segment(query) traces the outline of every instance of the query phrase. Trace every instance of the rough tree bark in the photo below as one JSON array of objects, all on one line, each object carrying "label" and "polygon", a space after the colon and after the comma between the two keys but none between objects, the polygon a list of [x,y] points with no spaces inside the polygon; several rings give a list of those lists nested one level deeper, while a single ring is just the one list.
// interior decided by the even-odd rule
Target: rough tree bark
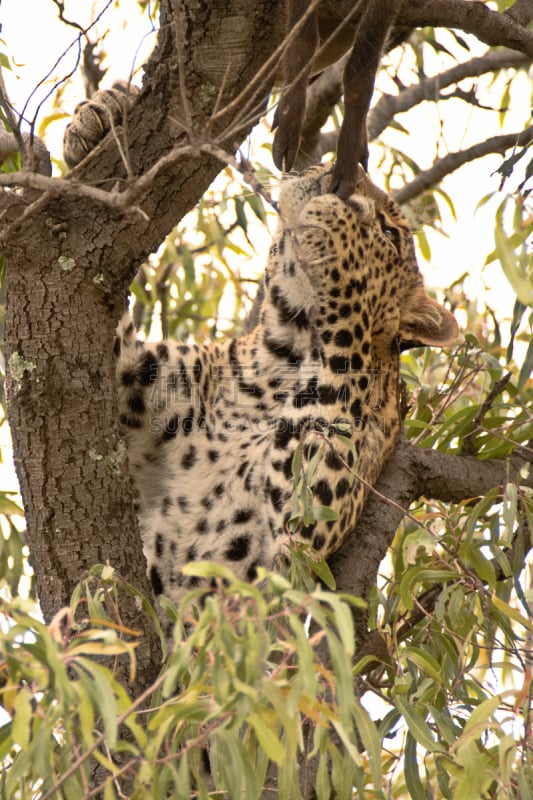
[{"label": "rough tree bark", "polygon": [[[34,193],[25,196],[4,192],[2,197],[4,252],[7,261],[5,326],[9,412],[17,469],[26,515],[31,559],[43,612],[47,620],[68,601],[73,587],[93,564],[109,562],[122,576],[150,596],[129,482],[125,477],[124,448],[117,429],[113,385],[112,346],[116,324],[125,306],[128,287],[141,261],[155,249],[184,213],[194,205],[221,167],[219,163],[199,153],[158,174],[137,202],[144,214],[123,215],[86,197],[44,195],[36,202]],[[279,39],[275,1],[258,0],[251,15],[248,0],[237,0],[210,10],[194,0],[176,4],[162,0],[159,44],[146,66],[144,89],[128,123],[126,154],[129,177],[113,146],[77,168],[72,178],[111,190],[120,176],[124,188],[132,177],[143,175],[184,136],[184,126],[201,130],[223,86],[220,108],[251,83]],[[132,598],[125,597],[121,609],[123,624],[143,632],[138,650],[138,692],[153,680],[159,666],[158,645],[153,631]],[[249,115],[224,139],[219,129],[212,132],[230,152],[253,124]],[[256,83],[255,104],[268,95],[268,82]],[[28,203],[38,202],[28,214]]]},{"label": "rough tree bark", "polygon": [[[220,168],[212,144],[232,152],[253,125],[275,76],[276,58],[266,70],[260,70],[282,40],[283,22],[276,0],[230,0],[223,4],[206,4],[198,0],[161,0],[161,29],[157,47],[147,64],[143,88],[122,136],[124,158],[120,156],[111,138],[68,177],[70,189],[25,174],[19,184],[34,187],[22,194],[4,190],[0,200],[2,227],[0,233],[7,262],[7,294],[5,326],[10,424],[13,434],[17,468],[27,519],[31,558],[43,611],[48,620],[68,599],[75,584],[95,562],[110,562],[122,576],[149,595],[142,550],[124,466],[124,450],[117,430],[113,389],[112,343],[116,324],[125,304],[128,286],[142,260],[156,248],[179,219],[196,203]],[[405,1],[399,21],[404,31],[423,24],[444,24],[473,32],[488,44],[500,44],[533,55],[533,34],[523,27],[533,15],[532,0],[517,0],[516,14],[498,15],[480,3],[457,0]],[[154,634],[132,598],[125,596],[121,609],[123,624],[144,632],[138,650],[137,693],[149,685],[159,666],[158,646]],[[394,520],[364,516],[371,521],[372,538],[356,537],[349,547],[370,547],[376,554],[386,549]],[[368,564],[352,589],[363,596],[366,590],[361,582],[372,577]],[[116,198],[133,198],[128,214]],[[374,576],[380,563],[373,559]],[[339,566],[339,585],[345,580]],[[109,194],[97,196],[96,188]]]}]

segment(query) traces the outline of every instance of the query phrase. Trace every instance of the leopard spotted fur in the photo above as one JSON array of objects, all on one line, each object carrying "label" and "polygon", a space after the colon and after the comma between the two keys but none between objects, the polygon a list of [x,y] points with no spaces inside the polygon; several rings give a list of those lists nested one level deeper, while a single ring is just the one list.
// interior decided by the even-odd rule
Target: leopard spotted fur
[{"label": "leopard spotted fur", "polygon": [[[395,443],[400,425],[398,406],[399,355],[401,347],[420,344],[446,345],[457,337],[457,325],[451,314],[426,295],[416,260],[411,230],[399,207],[359,170],[354,194],[345,201],[329,191],[331,168],[320,165],[283,184],[280,195],[280,223],[269,254],[259,325],[249,334],[220,343],[188,344],[166,341],[154,344],[140,342],[128,317],[122,321],[116,343],[117,375],[121,421],[127,433],[130,467],[139,492],[141,528],[153,591],[178,601],[194,582],[182,574],[182,566],[194,560],[213,560],[230,566],[243,579],[253,579],[259,564],[270,568],[289,539],[288,527],[294,483],[292,469],[294,449],[300,444],[304,468],[319,446],[323,452],[311,489],[313,505],[333,508],[337,519],[320,519],[295,533],[327,559],[353,533],[369,487],[374,484]],[[353,446],[349,447],[337,435],[341,423]]]}]

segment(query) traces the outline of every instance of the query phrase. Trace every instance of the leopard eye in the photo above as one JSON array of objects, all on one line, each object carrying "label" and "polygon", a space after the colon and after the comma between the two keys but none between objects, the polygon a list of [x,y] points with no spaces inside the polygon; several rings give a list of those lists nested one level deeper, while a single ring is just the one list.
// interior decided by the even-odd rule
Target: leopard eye
[{"label": "leopard eye", "polygon": [[400,247],[400,243],[401,239],[400,234],[397,228],[386,224],[382,224],[381,228],[384,236],[388,239],[399,253]]}]

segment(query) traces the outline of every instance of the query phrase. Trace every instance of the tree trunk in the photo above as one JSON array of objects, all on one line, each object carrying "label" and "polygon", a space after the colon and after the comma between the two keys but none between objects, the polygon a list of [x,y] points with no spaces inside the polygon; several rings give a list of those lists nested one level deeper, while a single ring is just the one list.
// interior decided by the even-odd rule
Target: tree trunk
[{"label": "tree trunk", "polygon": [[[11,226],[5,253],[7,263],[5,337],[8,366],[7,393],[16,464],[26,514],[30,555],[42,610],[47,620],[68,601],[73,588],[93,564],[109,562],[122,577],[150,596],[141,542],[133,509],[124,445],[118,431],[113,378],[112,347],[116,324],[126,304],[127,289],[140,263],[197,201],[220,169],[220,163],[199,154],[158,172],[137,201],[145,215],[122,215],[90,199],[68,196],[43,198],[21,222],[22,215],[36,195],[23,199],[16,193],[3,193],[3,226]],[[147,66],[143,91],[124,130],[127,171],[111,136],[107,146],[75,170],[76,179],[113,190],[144,174],[179,141],[185,141],[184,125],[189,127],[189,142],[205,139],[205,124],[223,85],[225,103],[237,95],[241,86],[248,86],[277,43],[282,27],[276,2],[256,0],[253,15],[248,0],[236,0],[208,11],[195,0],[186,0],[180,4],[161,2],[161,31],[158,44]],[[139,647],[136,693],[145,689],[158,672],[160,657],[156,635],[132,597],[124,597],[121,612],[124,625],[144,632]],[[217,143],[232,150],[253,125],[252,109],[243,103],[241,123]],[[268,93],[271,74],[259,82],[247,101],[256,106]]]}]

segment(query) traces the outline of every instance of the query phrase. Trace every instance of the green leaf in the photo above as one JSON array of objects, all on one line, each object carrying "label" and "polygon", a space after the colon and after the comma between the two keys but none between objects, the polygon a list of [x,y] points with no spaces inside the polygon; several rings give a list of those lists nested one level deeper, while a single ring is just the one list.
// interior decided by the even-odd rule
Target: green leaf
[{"label": "green leaf", "polygon": [[514,304],[510,332],[510,338],[506,353],[506,361],[509,363],[512,357],[515,337],[522,319],[527,308],[527,306],[520,302],[520,300],[516,299]]},{"label": "green leaf", "polygon": [[436,188],[432,191],[444,200],[447,205],[451,215],[454,220],[457,220],[457,216],[452,198],[441,188]]},{"label": "green leaf", "polygon": [[419,228],[415,233],[419,249],[424,259],[429,262],[431,259],[431,249],[426,235],[423,229]]},{"label": "green leaf", "polygon": [[428,584],[441,583],[448,580],[453,580],[457,578],[457,574],[450,570],[433,570],[421,568],[414,568],[409,570],[403,577],[400,586],[400,595],[403,603],[408,610],[412,610],[414,603],[414,596],[416,593],[416,584]]},{"label": "green leaf", "polygon": [[418,762],[416,748],[416,741],[409,730],[406,735],[404,757],[404,773],[406,784],[411,800],[428,800],[421,781],[418,769]]},{"label": "green leaf", "polygon": [[336,587],[336,581],[326,560],[322,558],[315,559],[317,557],[309,559],[307,563],[311,570],[330,591],[335,591]]},{"label": "green leaf", "polygon": [[459,781],[455,787],[453,796],[454,800],[482,800],[486,797],[484,793],[491,783],[494,777],[492,767],[493,761],[491,756],[479,746],[479,742],[471,739],[458,749],[456,757],[456,763],[464,768]]},{"label": "green leaf", "polygon": [[460,555],[464,559],[466,566],[473,569],[479,577],[491,587],[496,586],[496,574],[494,566],[489,559],[484,556],[476,541],[471,544],[467,544],[459,549]]},{"label": "green leaf", "polygon": [[369,764],[373,783],[377,787],[382,786],[382,771],[381,767],[382,759],[381,743],[377,728],[367,711],[362,707],[356,698],[353,708],[354,717],[358,732],[368,755]]},{"label": "green leaf", "polygon": [[400,660],[409,660],[439,684],[443,684],[443,676],[441,670],[441,666],[428,652],[413,646],[409,646],[400,651]]},{"label": "green leaf", "polygon": [[181,258],[185,274],[185,289],[190,290],[193,286],[195,282],[195,261],[189,248],[183,245],[179,249],[179,254]]},{"label": "green leaf", "polygon": [[261,198],[256,195],[250,194],[251,195],[246,195],[245,200],[249,205],[256,216],[260,221],[266,224],[267,218],[266,212]]},{"label": "green leaf", "polygon": [[509,242],[501,226],[498,224],[495,230],[495,235],[496,251],[503,271],[521,303],[529,306],[533,305],[533,283],[521,270],[517,260],[516,254],[512,246]]},{"label": "green leaf", "polygon": [[17,493],[11,492],[0,492],[0,514],[3,514],[7,516],[16,515],[24,516],[23,510],[17,503],[10,499],[8,495]]},{"label": "green leaf", "polygon": [[78,657],[76,663],[79,668],[79,674],[80,680],[91,698],[97,714],[101,716],[105,732],[107,745],[111,748],[115,746],[117,739],[117,712],[116,697],[112,688],[111,673],[102,666],[84,657]]},{"label": "green leaf", "polygon": [[313,506],[313,515],[314,519],[318,521],[323,520],[335,520],[339,519],[339,513],[334,509],[328,506],[319,505],[317,506]]},{"label": "green leaf", "polygon": [[257,777],[244,746],[237,735],[233,731],[226,729],[217,729],[213,735],[216,774],[219,779],[219,786],[227,789],[228,795],[236,798],[245,797],[254,800],[259,797],[260,789],[258,785]]},{"label": "green leaf", "polygon": [[117,795],[115,791],[113,782],[110,780],[108,780],[105,785],[103,797],[103,800],[116,800]]},{"label": "green leaf", "polygon": [[478,738],[481,732],[484,732],[489,723],[490,717],[492,717],[497,710],[501,702],[501,696],[497,695],[487,699],[478,705],[470,714],[465,726],[463,734],[460,738],[460,742],[473,734]]},{"label": "green leaf", "polygon": [[342,644],[344,654],[350,658],[354,655],[355,649],[355,635],[352,612],[349,605],[337,594],[333,592],[323,592],[320,588],[313,595],[322,603],[326,603],[333,609],[335,622]]},{"label": "green leaf", "polygon": [[244,209],[244,200],[240,197],[235,197],[234,199],[236,215],[237,223],[244,231],[245,233],[247,232],[248,224],[246,216]]},{"label": "green leaf", "polygon": [[292,475],[295,481],[299,480],[301,468],[301,449],[300,445],[297,445],[294,451],[291,464]]},{"label": "green leaf", "polygon": [[14,713],[12,724],[12,738],[14,743],[19,745],[23,749],[27,748],[31,737],[32,705],[33,694],[28,687],[23,687],[18,693],[15,699],[13,707]]},{"label": "green leaf", "polygon": [[425,720],[405,698],[395,695],[393,699],[394,704],[404,718],[409,730],[418,743],[430,752],[445,752],[443,746],[434,739],[431,730]]},{"label": "green leaf", "polygon": [[346,729],[338,720],[332,718],[332,723],[343,744],[354,763],[358,766],[361,766],[362,762],[361,756]]},{"label": "green leaf", "polygon": [[232,585],[235,580],[235,574],[228,568],[219,563],[206,561],[194,561],[186,564],[181,568],[184,575],[202,578],[218,578],[229,581]]},{"label": "green leaf", "polygon": [[286,754],[285,748],[278,738],[278,733],[275,727],[268,722],[258,713],[251,713],[246,717],[246,721],[253,727],[256,736],[260,745],[270,759],[279,765],[283,764]]},{"label": "green leaf", "polygon": [[505,616],[513,620],[521,625],[529,631],[533,633],[533,624],[528,619],[521,615],[519,611],[511,606],[503,600],[497,596],[497,595],[494,591],[490,599],[495,608]]},{"label": "green leaf", "polygon": [[526,354],[519,374],[518,383],[518,388],[521,392],[525,387],[528,380],[533,371],[533,337],[529,342]]}]

